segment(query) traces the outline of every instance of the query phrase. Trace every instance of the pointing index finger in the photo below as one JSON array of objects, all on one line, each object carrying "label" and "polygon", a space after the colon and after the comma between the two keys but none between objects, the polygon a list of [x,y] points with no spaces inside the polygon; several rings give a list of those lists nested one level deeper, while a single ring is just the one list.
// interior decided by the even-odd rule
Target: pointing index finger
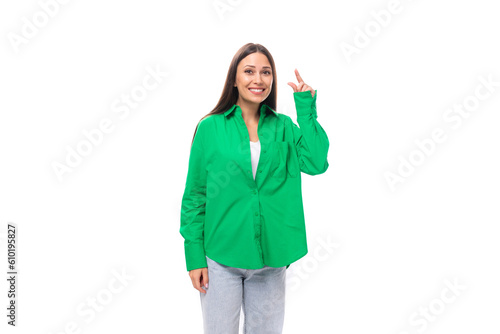
[{"label": "pointing index finger", "polygon": [[295,69],[295,73],[298,81],[299,83],[302,82],[303,82],[303,80],[300,75],[297,69]]}]

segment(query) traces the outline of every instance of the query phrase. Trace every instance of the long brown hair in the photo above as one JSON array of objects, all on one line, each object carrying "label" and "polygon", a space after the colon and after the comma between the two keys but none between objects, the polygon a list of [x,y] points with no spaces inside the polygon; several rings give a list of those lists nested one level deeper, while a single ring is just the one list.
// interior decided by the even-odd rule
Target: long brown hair
[{"label": "long brown hair", "polygon": [[[274,110],[276,110],[277,96],[277,78],[274,60],[269,51],[263,45],[254,43],[247,43],[238,50],[231,61],[222,93],[218,102],[214,109],[200,119],[200,121],[211,115],[223,113],[233,106],[237,102],[239,95],[238,88],[233,86],[236,80],[237,67],[241,60],[248,56],[250,54],[258,52],[264,54],[267,58],[272,68],[273,80],[269,96],[261,103],[259,107],[265,104]],[[191,145],[192,145],[198,126],[197,124],[193,137]]]}]

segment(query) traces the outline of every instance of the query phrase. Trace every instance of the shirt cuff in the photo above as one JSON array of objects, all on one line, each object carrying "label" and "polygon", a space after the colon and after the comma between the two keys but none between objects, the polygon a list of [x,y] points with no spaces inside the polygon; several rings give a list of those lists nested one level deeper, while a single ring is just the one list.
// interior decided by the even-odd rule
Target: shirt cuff
[{"label": "shirt cuff", "polygon": [[294,97],[297,114],[297,116],[306,116],[313,115],[315,119],[317,117],[316,106],[317,90],[316,90],[313,98],[310,90],[302,92],[293,92]]},{"label": "shirt cuff", "polygon": [[186,265],[187,271],[207,267],[207,263],[205,253],[204,246],[202,242],[197,242],[193,243],[189,243],[188,245],[185,245],[185,249]]}]

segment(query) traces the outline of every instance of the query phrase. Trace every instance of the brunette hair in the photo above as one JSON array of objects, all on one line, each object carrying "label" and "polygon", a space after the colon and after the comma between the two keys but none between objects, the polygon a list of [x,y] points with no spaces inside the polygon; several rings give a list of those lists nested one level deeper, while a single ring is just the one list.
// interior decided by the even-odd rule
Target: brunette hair
[{"label": "brunette hair", "polygon": [[[277,94],[277,79],[274,59],[268,50],[263,45],[254,43],[247,43],[238,50],[231,61],[222,93],[220,98],[214,109],[200,119],[200,121],[211,115],[223,113],[233,106],[237,102],[239,95],[238,88],[233,86],[236,80],[237,68],[241,60],[248,56],[250,54],[258,52],[264,54],[267,58],[272,68],[273,80],[269,96],[260,104],[259,108],[264,104],[268,105],[271,109],[276,110]],[[191,145],[192,145],[198,126],[197,124],[193,137]]]}]

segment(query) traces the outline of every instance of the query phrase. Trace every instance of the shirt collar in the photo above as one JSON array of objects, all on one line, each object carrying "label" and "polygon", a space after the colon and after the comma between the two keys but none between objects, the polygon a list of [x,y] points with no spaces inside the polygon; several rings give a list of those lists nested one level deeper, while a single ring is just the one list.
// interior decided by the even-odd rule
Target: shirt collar
[{"label": "shirt collar", "polygon": [[[231,107],[231,108],[227,110],[224,114],[226,117],[234,111],[241,113],[241,109],[239,105],[235,104]],[[262,104],[260,108],[260,115],[266,109],[270,110],[275,116],[278,116],[278,113],[266,104]],[[266,114],[265,112],[264,115]]]}]

